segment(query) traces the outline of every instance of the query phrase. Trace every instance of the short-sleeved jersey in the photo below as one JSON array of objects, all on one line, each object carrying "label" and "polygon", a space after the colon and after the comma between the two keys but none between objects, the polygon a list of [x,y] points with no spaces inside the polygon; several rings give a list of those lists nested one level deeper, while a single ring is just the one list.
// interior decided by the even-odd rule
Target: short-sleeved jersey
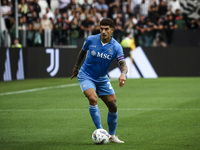
[{"label": "short-sleeved jersey", "polygon": [[93,35],[88,37],[84,43],[82,49],[85,51],[87,51],[87,55],[85,60],[80,70],[80,72],[82,72],[86,75],[93,78],[93,79],[97,79],[97,78],[106,76],[109,70],[109,68],[112,62],[115,58],[119,61],[123,59],[124,59],[124,55],[122,47],[113,37],[111,38],[110,42],[104,45],[102,43],[100,39],[101,34],[96,34],[98,35]]}]

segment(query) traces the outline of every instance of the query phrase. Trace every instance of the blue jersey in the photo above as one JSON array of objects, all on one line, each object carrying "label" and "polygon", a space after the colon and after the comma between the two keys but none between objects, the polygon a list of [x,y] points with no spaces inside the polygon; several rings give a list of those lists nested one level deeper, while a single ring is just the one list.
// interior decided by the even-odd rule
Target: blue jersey
[{"label": "blue jersey", "polygon": [[80,70],[80,73],[83,72],[85,76],[86,75],[93,78],[94,79],[99,79],[97,78],[102,77],[106,76],[109,70],[109,68],[112,62],[115,58],[119,61],[125,58],[124,57],[122,46],[112,37],[109,43],[108,43],[104,45],[103,44],[100,39],[101,34],[96,34],[98,35],[93,35],[88,37],[84,43],[82,49],[85,51],[87,51],[87,55],[85,60]]}]

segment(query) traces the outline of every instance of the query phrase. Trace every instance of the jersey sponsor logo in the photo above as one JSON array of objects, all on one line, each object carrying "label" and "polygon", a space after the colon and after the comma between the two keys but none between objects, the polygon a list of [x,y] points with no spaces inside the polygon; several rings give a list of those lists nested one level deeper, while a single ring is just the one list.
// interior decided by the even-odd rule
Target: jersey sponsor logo
[{"label": "jersey sponsor logo", "polygon": [[91,45],[91,47],[96,47],[96,45]]},{"label": "jersey sponsor logo", "polygon": [[46,53],[49,54],[50,54],[50,63],[49,67],[47,67],[46,71],[47,69],[47,71],[50,75],[50,76],[54,77],[57,73],[59,69],[59,49],[54,49],[56,50],[52,49],[46,49]]},{"label": "jersey sponsor logo", "polygon": [[107,55],[109,54],[97,52],[97,57],[99,57],[105,59],[111,60],[112,56],[113,55]]}]

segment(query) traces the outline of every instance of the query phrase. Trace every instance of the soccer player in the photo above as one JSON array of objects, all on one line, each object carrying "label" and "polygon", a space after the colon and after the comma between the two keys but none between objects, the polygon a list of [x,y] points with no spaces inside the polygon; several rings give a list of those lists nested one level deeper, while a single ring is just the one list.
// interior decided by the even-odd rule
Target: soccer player
[{"label": "soccer player", "polygon": [[[121,46],[111,35],[114,30],[114,22],[109,18],[105,18],[100,21],[100,34],[89,36],[85,41],[82,48],[79,53],[75,64],[71,78],[77,76],[81,88],[83,92],[89,101],[89,111],[93,121],[97,129],[102,128],[101,121],[100,113],[99,109],[97,105],[97,95],[101,98],[108,108],[108,113],[107,120],[109,131],[110,136],[111,134],[110,142],[115,143],[124,143],[124,141],[119,140],[117,136],[115,136],[115,132],[117,125],[118,112],[117,111],[116,96],[113,88],[107,75],[110,66],[113,60],[116,58],[121,70],[121,74],[119,78],[119,87],[123,87],[126,81],[126,74],[128,70],[124,57],[123,50]],[[79,71],[78,69],[85,56],[86,56],[85,60]]]}]

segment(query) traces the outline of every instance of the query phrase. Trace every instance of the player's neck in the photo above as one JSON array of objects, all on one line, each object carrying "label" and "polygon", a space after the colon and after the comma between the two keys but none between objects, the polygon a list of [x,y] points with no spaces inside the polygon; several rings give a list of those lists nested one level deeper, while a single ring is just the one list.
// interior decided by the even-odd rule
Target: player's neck
[{"label": "player's neck", "polygon": [[104,44],[104,45],[110,42],[111,38],[111,37],[107,39],[101,39],[102,44]]},{"label": "player's neck", "polygon": [[101,40],[102,45],[104,46],[109,43],[103,43]]}]

